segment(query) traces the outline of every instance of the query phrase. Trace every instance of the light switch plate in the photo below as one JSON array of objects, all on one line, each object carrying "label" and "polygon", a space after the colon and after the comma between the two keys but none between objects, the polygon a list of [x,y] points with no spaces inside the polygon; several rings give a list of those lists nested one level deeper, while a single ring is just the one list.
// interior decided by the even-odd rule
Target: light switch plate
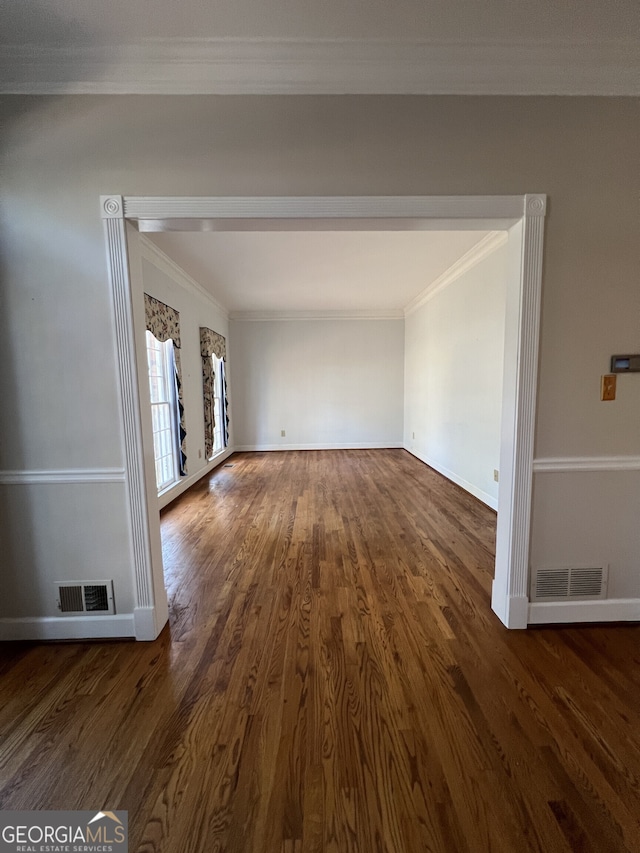
[{"label": "light switch plate", "polygon": [[601,401],[611,401],[615,400],[616,394],[616,380],[617,378],[615,374],[610,374],[601,376]]}]

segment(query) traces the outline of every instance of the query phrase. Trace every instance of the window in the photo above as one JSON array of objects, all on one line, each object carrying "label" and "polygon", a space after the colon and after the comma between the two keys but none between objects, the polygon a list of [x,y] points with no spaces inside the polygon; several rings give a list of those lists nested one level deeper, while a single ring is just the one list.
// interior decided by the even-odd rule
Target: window
[{"label": "window", "polygon": [[206,459],[210,461],[228,446],[228,421],[225,367],[226,343],[223,336],[206,327],[200,327],[200,345],[202,361],[203,387],[203,403],[205,450]]},{"label": "window", "polygon": [[214,375],[214,395],[213,408],[215,420],[213,439],[213,452],[211,458],[212,458],[224,449],[224,422],[225,414],[223,404],[223,397],[224,393],[223,386],[223,360],[212,354],[211,357],[213,365]]},{"label": "window", "polygon": [[177,414],[173,344],[171,339],[164,342],[158,341],[148,329],[146,333],[147,357],[148,363],[155,465],[156,481],[158,494],[178,481],[179,475],[178,461]]}]

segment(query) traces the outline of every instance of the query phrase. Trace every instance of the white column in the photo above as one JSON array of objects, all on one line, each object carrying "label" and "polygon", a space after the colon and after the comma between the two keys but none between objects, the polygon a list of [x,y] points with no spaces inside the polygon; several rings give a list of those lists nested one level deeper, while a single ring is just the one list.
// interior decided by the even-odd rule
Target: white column
[{"label": "white column", "polygon": [[112,295],[113,315],[120,389],[122,430],[125,455],[125,479],[127,492],[131,550],[135,587],[135,607],[134,614],[136,638],[140,640],[152,640],[157,636],[163,625],[157,625],[149,528],[149,511],[145,478],[139,391],[133,322],[133,312],[123,200],[121,196],[102,196],[100,200],[106,240],[108,269]]}]

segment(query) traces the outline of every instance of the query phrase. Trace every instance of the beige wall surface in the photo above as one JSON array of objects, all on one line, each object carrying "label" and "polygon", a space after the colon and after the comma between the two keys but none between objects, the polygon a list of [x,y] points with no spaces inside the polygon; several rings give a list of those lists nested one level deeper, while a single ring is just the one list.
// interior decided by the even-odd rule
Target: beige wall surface
[{"label": "beige wall surface", "polygon": [[[338,97],[63,96],[1,98],[4,213],[2,228],[0,347],[2,395],[0,469],[21,471],[121,467],[123,458],[110,301],[98,195],[402,195],[547,193],[549,199],[546,229],[536,450],[537,457],[640,456],[640,377],[622,377],[615,403],[599,402],[599,381],[612,353],[640,350],[640,243],[638,229],[640,107],[637,99],[458,97]],[[25,540],[51,537],[50,522],[37,515],[43,502],[35,497],[24,507],[25,525],[2,532],[11,554],[46,552],[46,546],[26,550]],[[13,586],[57,578],[61,568],[34,557],[22,564]],[[94,527],[98,540],[122,537],[121,521],[103,513],[97,500]],[[640,595],[638,566],[619,565],[627,595]],[[545,515],[538,513],[533,537],[545,540]],[[630,472],[624,488],[638,493],[639,471]],[[76,534],[72,516],[55,520]],[[15,485],[2,490],[2,501],[10,501]],[[84,563],[64,570],[92,572]]]}]

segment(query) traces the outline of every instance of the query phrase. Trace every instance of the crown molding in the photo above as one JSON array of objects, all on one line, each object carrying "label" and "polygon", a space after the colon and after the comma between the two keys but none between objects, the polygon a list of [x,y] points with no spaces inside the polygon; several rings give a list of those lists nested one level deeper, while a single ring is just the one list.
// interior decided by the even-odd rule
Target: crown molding
[{"label": "crown molding", "polygon": [[140,243],[141,256],[158,269],[164,272],[186,290],[210,303],[225,319],[229,320],[229,312],[208,291],[189,275],[174,261],[149,239],[141,234]]},{"label": "crown molding", "polygon": [[404,316],[402,310],[387,309],[389,310],[318,310],[296,311],[235,311],[230,313],[229,319],[233,321],[254,322],[285,321],[350,320],[402,320]]},{"label": "crown molding", "polygon": [[640,52],[637,41],[589,43],[428,42],[401,40],[305,39],[157,38],[116,45],[90,45],[48,46],[29,44],[4,45],[0,62],[0,94],[455,94],[460,95],[568,95],[635,96],[640,94]]},{"label": "crown molding", "polygon": [[493,231],[486,235],[476,244],[405,306],[404,317],[411,315],[436,295],[471,269],[496,250],[507,242],[509,236],[503,231]]}]

